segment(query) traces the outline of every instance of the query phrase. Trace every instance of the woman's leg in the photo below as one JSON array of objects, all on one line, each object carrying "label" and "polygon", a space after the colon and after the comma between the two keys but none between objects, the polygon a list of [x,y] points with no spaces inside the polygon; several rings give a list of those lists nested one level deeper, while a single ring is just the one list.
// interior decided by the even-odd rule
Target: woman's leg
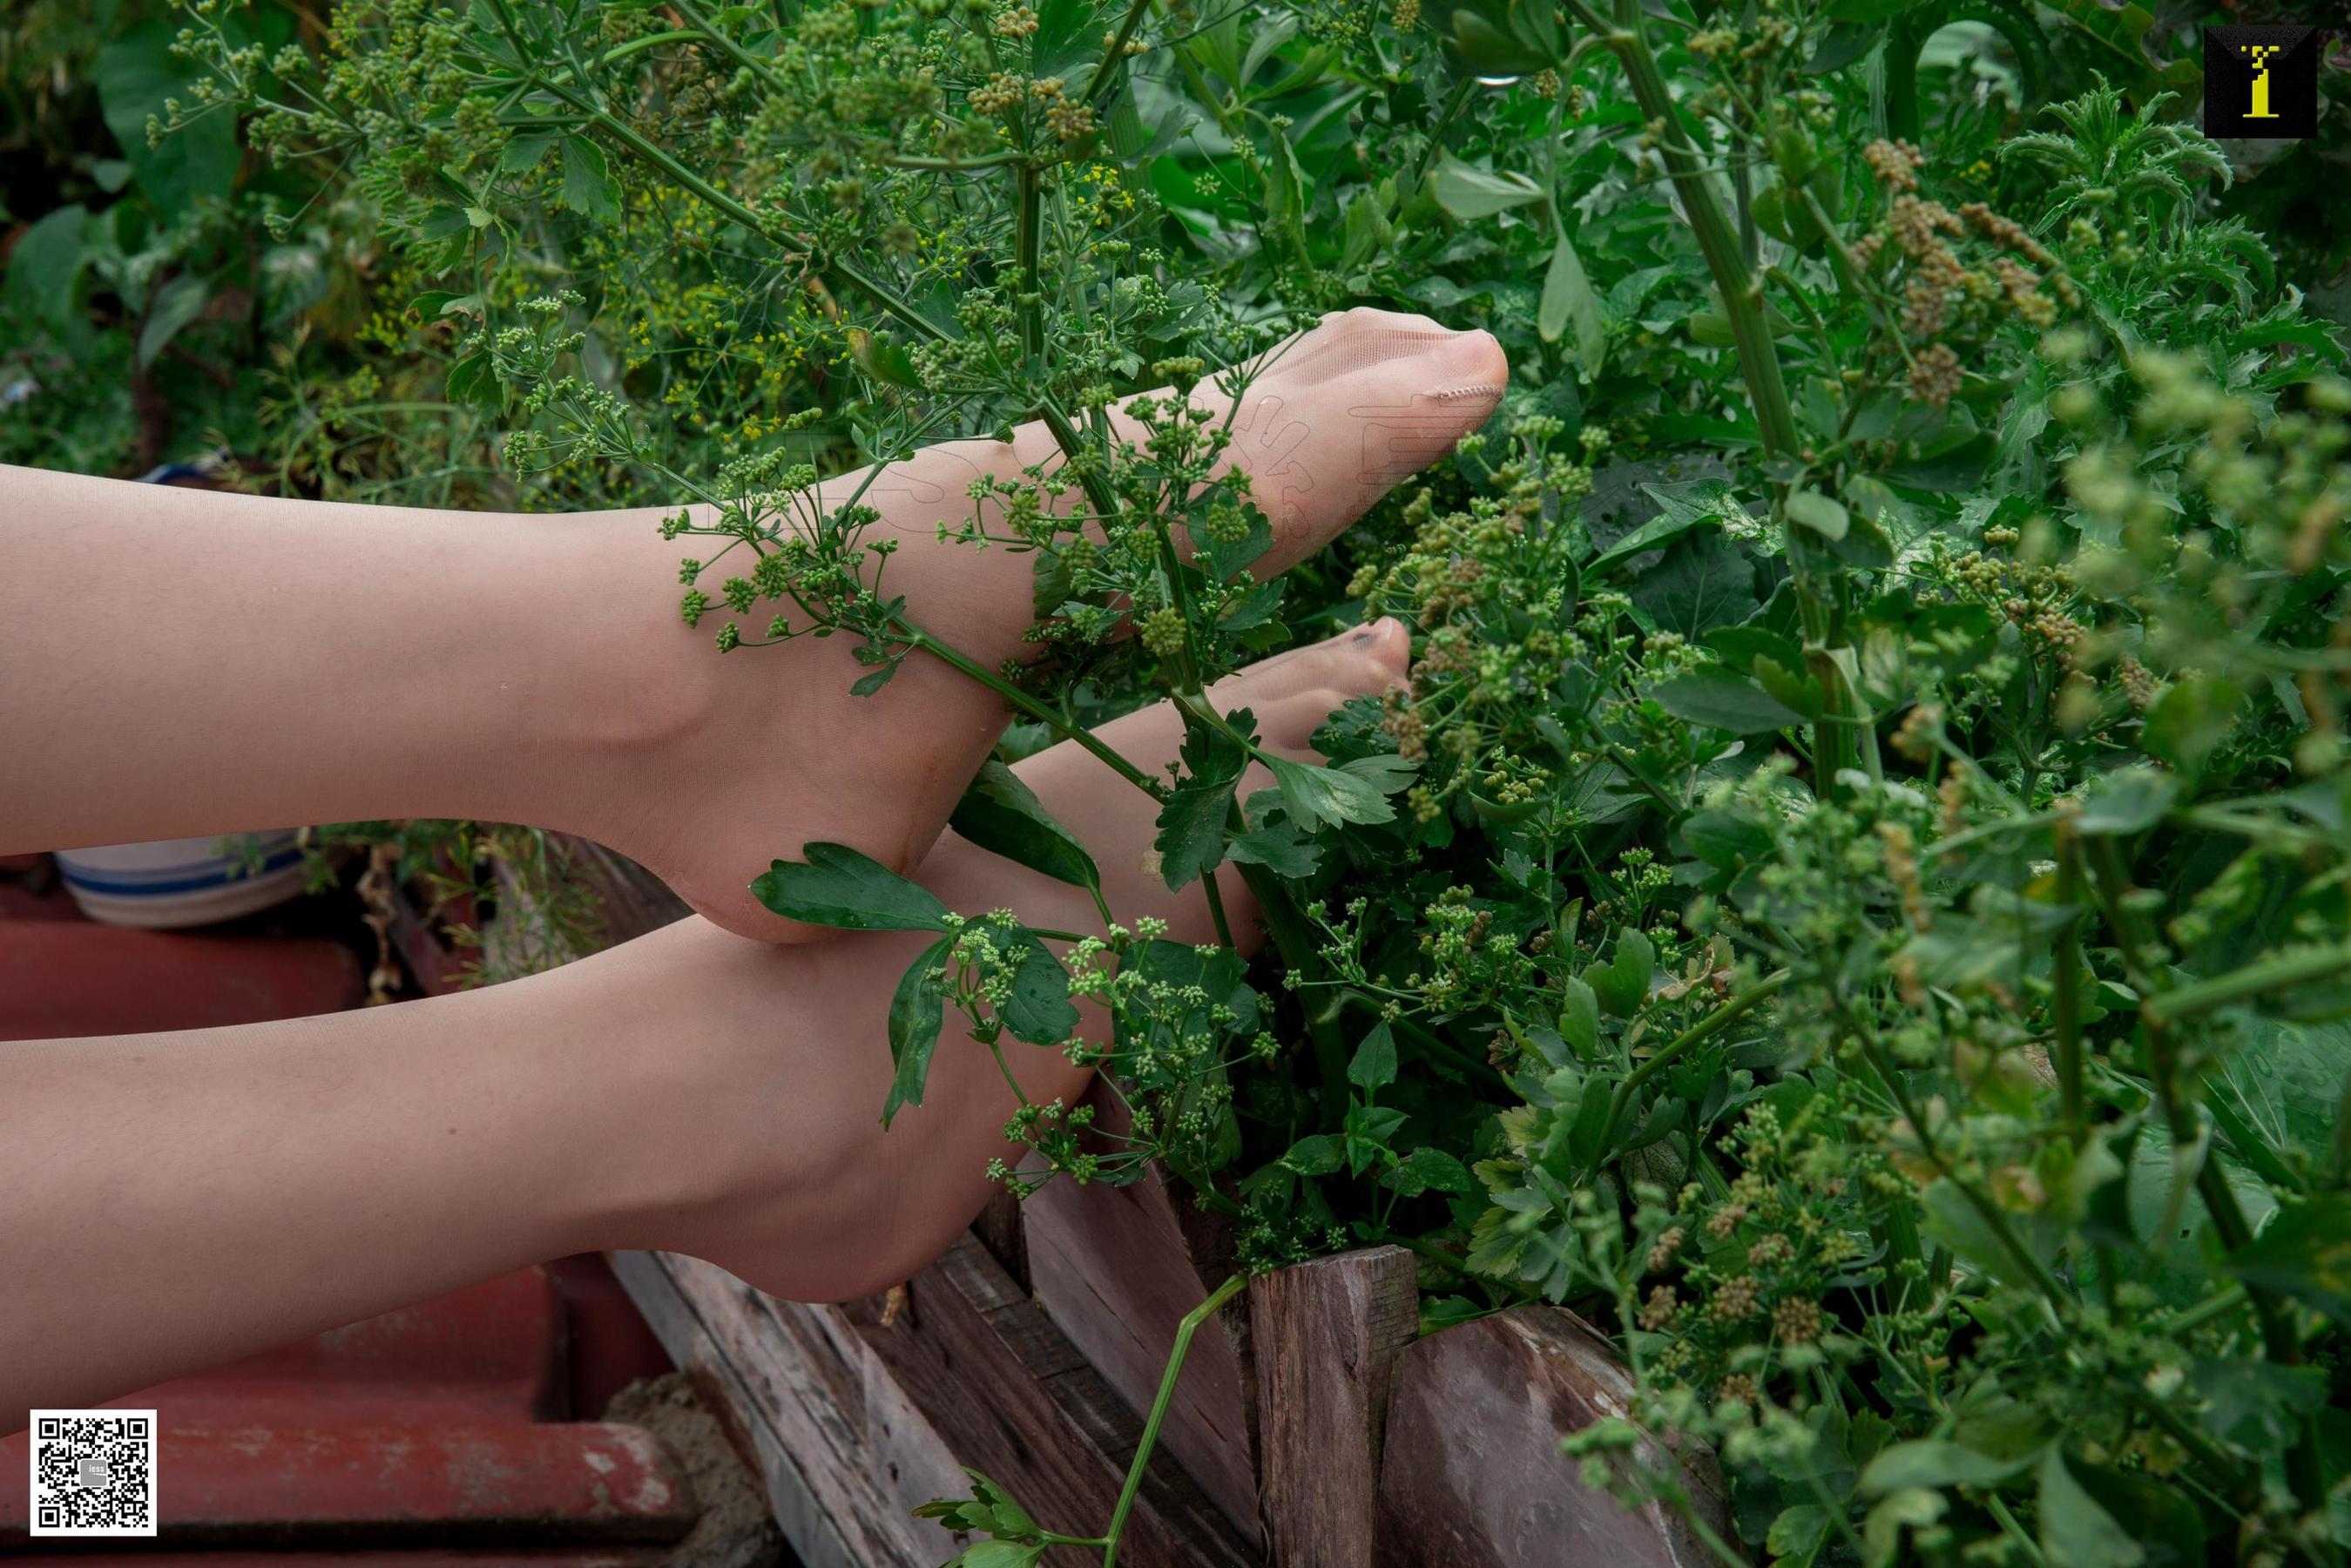
[{"label": "woman's leg", "polygon": [[[777,948],[692,919],[563,969],[484,991],[323,1018],[180,1033],[0,1046],[0,1430],[30,1406],[85,1404],[561,1253],[615,1246],[662,1247],[707,1257],[770,1291],[813,1300],[852,1297],[906,1278],[947,1244],[986,1200],[984,1169],[1015,1102],[987,1053],[955,1032],[939,1045],[924,1105],[904,1110],[886,1136],[878,1117],[892,1074],[883,1019],[897,977],[925,945],[921,936],[872,935]],[[1155,832],[1155,806],[1068,744],[1023,763],[1020,774],[1094,852],[1118,916],[1166,918],[1176,940],[1212,940],[1199,888],[1172,894],[1143,864]],[[1311,731],[1341,700],[1402,678],[1405,637],[1387,622],[1253,667],[1216,690],[1223,706],[1251,706],[1268,747],[1303,758]],[[1048,929],[1100,929],[1088,896],[947,837],[923,867],[923,880],[954,908],[975,915],[1005,905]],[[1148,769],[1174,758],[1179,726],[1165,706],[1105,726],[1104,737]],[[1056,1051],[1013,1045],[1009,1059],[1032,1100],[1076,1097],[1087,1076]],[[1221,884],[1237,938],[1255,933],[1246,888],[1228,873]],[[1081,1029],[1100,1039],[1105,1021],[1090,1008]]]},{"label": "woman's leg", "polygon": [[[768,862],[818,840],[848,843],[902,871],[926,853],[1006,716],[993,694],[921,654],[873,697],[850,695],[863,670],[842,635],[717,655],[710,640],[723,610],[695,631],[679,622],[676,561],[715,541],[660,538],[658,511],[502,517],[308,503],[149,487],[22,469],[0,469],[0,852],[389,817],[444,815],[569,830],[634,856],[721,926],[776,941],[814,935],[760,909],[747,884]],[[1507,373],[1492,339],[1381,311],[1334,316],[1286,350],[1243,399],[1234,452],[1277,526],[1265,570],[1278,570],[1327,542],[1385,489],[1485,419]],[[1043,429],[1025,426],[1011,443],[947,443],[885,470],[866,496],[900,545],[886,579],[916,622],[990,668],[1022,653],[1033,607],[1032,556],[938,542],[936,526],[969,517],[968,486],[1052,457]],[[834,501],[849,495],[854,476],[825,487]]]}]

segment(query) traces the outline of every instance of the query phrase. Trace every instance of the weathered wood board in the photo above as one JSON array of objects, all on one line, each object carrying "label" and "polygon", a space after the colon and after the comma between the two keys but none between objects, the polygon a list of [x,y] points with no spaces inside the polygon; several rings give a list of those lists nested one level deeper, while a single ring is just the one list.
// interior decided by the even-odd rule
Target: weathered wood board
[{"label": "weathered wood board", "polygon": [[[1681,1521],[1654,1503],[1636,1511],[1582,1484],[1578,1464],[1558,1453],[1559,1438],[1625,1410],[1634,1390],[1630,1374],[1597,1331],[1562,1308],[1522,1306],[1443,1330],[1414,1344],[1404,1355],[1391,1402],[1383,1458],[1376,1562],[1384,1568],[1694,1568],[1715,1561]],[[1726,1531],[1724,1492],[1709,1455],[1685,1456],[1685,1482],[1719,1534]]]},{"label": "weathered wood board", "polygon": [[893,1378],[833,1309],[777,1301],[709,1264],[671,1254],[611,1253],[612,1269],[681,1369],[688,1371],[764,1482],[772,1512],[808,1568],[933,1568],[960,1549],[950,1533],[909,1511],[927,1497],[959,1492],[964,1478],[935,1433],[905,1403]]},{"label": "weathered wood board", "polygon": [[[1055,1180],[1023,1203],[1021,1219],[1031,1287],[1054,1322],[1131,1408],[1147,1408],[1159,1383],[1176,1325],[1224,1279],[1223,1270],[1202,1265],[1215,1249],[1206,1227],[1156,1169],[1125,1187]],[[1248,1370],[1248,1314],[1228,1311],[1195,1336],[1161,1440],[1251,1545],[1260,1545],[1253,1385]],[[1112,1125],[1118,1113],[1113,1100],[1092,1096],[1101,1124]]]},{"label": "weathered wood board", "polygon": [[1262,1471],[1262,1511],[1270,1559],[1287,1568],[1373,1568],[1381,1454],[1395,1373],[1418,1330],[1417,1274],[1410,1252],[1385,1247],[1324,1258],[1256,1278],[1249,1291]]},{"label": "weathered wood board", "polygon": [[[810,1566],[936,1564],[959,1548],[943,1530],[908,1516],[916,1503],[967,1490],[960,1465],[977,1469],[1005,1485],[1049,1530],[1090,1534],[1107,1523],[1141,1435],[1141,1421],[977,1240],[968,1236],[914,1280],[894,1312],[883,1297],[839,1307],[788,1303],[762,1294],[711,1265],[670,1254],[615,1253],[614,1268],[678,1363],[718,1391],[753,1449],[781,1527]],[[1119,1558],[1135,1568],[1251,1568],[1262,1559],[1163,1449],[1148,1470]],[[1053,1568],[1092,1561],[1076,1549],[1056,1549],[1043,1560]]]}]

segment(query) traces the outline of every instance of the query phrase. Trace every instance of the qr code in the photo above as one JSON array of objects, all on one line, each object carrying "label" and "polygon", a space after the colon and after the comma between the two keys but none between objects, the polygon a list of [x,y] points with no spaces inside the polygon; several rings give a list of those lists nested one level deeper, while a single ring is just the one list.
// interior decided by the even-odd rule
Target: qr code
[{"label": "qr code", "polygon": [[34,1536],[152,1536],[156,1534],[156,1412],[152,1410],[33,1410],[30,1452],[30,1533]]}]

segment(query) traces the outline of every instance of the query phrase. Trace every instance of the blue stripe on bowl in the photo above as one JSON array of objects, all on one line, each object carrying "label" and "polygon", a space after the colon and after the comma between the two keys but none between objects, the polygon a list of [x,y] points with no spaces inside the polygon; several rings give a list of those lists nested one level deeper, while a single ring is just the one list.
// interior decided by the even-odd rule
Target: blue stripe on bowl
[{"label": "blue stripe on bowl", "polygon": [[60,876],[71,887],[87,892],[126,897],[160,897],[254,881],[298,864],[304,852],[298,844],[266,858],[256,871],[248,871],[243,862],[215,862],[208,868],[188,867],[169,869],[188,873],[169,881],[139,880],[159,874],[155,873],[103,873],[96,874],[59,862]]},{"label": "blue stripe on bowl", "polygon": [[[71,852],[62,852],[56,856],[67,875],[96,876],[125,883],[144,883],[179,881],[213,874],[225,867],[246,865],[249,862],[243,856],[218,855],[167,866],[152,867],[121,867],[93,863],[75,858]],[[265,868],[285,852],[282,849],[263,859]]]}]

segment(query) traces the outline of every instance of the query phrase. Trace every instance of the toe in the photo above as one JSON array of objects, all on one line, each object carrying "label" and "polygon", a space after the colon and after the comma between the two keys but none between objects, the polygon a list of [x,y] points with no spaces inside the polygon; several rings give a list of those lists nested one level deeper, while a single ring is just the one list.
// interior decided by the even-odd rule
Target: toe
[{"label": "toe", "polygon": [[1409,653],[1409,632],[1392,616],[1259,663],[1217,683],[1211,696],[1222,710],[1249,707],[1256,716],[1262,742],[1276,752],[1304,757],[1311,734],[1350,698],[1383,692],[1405,681]]}]

